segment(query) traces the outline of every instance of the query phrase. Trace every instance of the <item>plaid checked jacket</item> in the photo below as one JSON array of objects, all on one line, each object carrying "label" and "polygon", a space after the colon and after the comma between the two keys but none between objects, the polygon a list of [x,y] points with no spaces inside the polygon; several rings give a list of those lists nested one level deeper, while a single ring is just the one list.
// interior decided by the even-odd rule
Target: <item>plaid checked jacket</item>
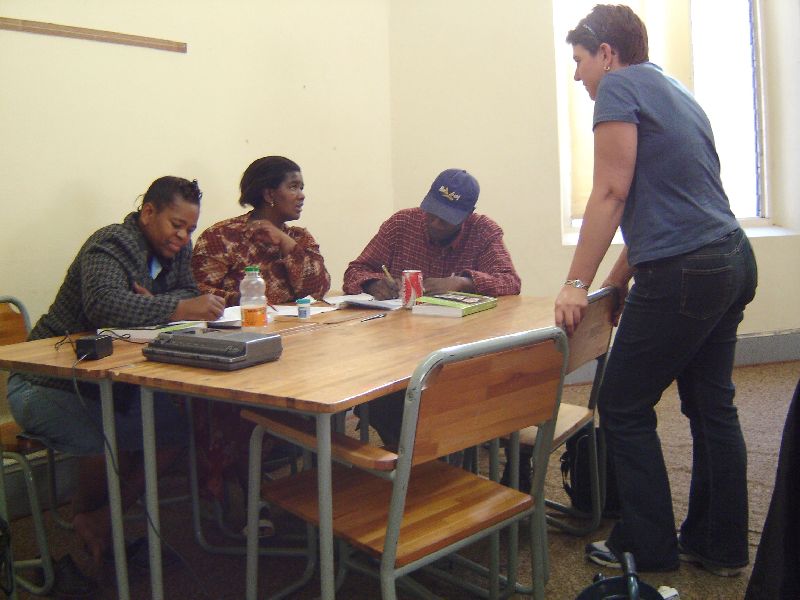
[{"label": "plaid checked jacket", "polygon": [[[126,216],[123,223],[109,225],[92,234],[81,248],[70,266],[53,303],[46,314],[41,317],[31,332],[30,340],[93,330],[102,327],[135,327],[169,322],[180,300],[195,297],[200,293],[193,279],[190,267],[191,244],[187,245],[171,260],[160,259],[164,268],[155,280],[150,276],[149,263],[150,253],[147,242],[137,223],[138,213],[134,212]],[[154,293],[152,297],[137,294],[133,290],[134,281]]]},{"label": "plaid checked jacket", "polygon": [[[161,259],[163,268],[155,280],[150,276],[149,263],[150,253],[147,242],[137,223],[138,213],[134,212],[126,216],[122,224],[113,224],[102,228],[91,235],[81,248],[70,266],[53,303],[46,314],[39,319],[28,338],[32,340],[90,331],[105,327],[135,327],[169,322],[180,300],[195,297],[200,293],[192,277],[190,266],[191,244],[186,245],[172,260]],[[69,381],[24,374],[25,378],[37,384],[62,389],[72,389]],[[133,290],[134,281],[154,293],[152,297],[137,294]]]}]

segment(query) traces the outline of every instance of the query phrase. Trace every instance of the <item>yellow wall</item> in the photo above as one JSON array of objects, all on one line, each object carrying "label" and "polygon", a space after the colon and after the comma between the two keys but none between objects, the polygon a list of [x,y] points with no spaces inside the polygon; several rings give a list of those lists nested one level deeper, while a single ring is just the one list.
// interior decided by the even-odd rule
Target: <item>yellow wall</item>
[{"label": "yellow wall", "polygon": [[240,175],[252,160],[271,153],[292,157],[304,170],[307,200],[302,222],[319,240],[337,286],[356,248],[355,234],[392,212],[388,4],[371,0],[349,0],[345,3],[316,0],[201,2],[186,0],[121,2],[27,1],[4,0],[0,5],[0,16],[102,29],[187,42],[188,54],[182,54],[0,30],[0,223],[0,275],[2,292],[17,295],[29,306],[33,319],[46,310],[79,246],[94,229],[122,219],[154,178],[168,173],[198,179],[204,192],[200,229],[242,211],[237,202]]},{"label": "yellow wall", "polygon": [[[554,53],[571,51],[565,43],[555,45],[550,0],[411,0],[157,1],[149,0],[133,3],[3,0],[0,16],[97,28],[188,42],[186,55],[0,30],[0,223],[0,291],[21,297],[35,318],[46,309],[79,245],[96,228],[121,219],[153,178],[168,173],[199,179],[205,193],[200,228],[239,212],[236,185],[249,161],[267,154],[287,154],[303,167],[308,199],[301,222],[319,239],[336,288],[346,266],[392,210],[418,204],[434,176],[445,167],[464,167],[475,173],[483,188],[478,208],[501,223],[527,295],[554,295],[566,273],[573,247],[562,245]],[[783,202],[775,212],[778,224],[800,229],[798,86],[790,57],[797,56],[800,12],[795,2],[767,3],[771,192]],[[754,238],[762,278],[758,296],[747,312],[741,333],[799,328],[800,315],[786,299],[800,297],[800,236]]]}]

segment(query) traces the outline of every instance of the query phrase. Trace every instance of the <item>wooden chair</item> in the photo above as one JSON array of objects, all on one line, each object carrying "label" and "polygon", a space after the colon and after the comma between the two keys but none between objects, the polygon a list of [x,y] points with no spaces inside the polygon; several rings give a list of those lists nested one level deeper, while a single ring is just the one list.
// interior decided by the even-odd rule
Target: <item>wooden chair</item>
[{"label": "wooden chair", "polygon": [[[422,586],[405,576],[484,537],[490,536],[490,567],[482,569],[489,577],[489,598],[499,598],[501,582],[505,587],[504,597],[514,591],[517,573],[517,522],[529,516],[534,597],[544,599],[546,536],[543,485],[566,366],[567,348],[564,331],[551,327],[438,350],[429,355],[416,369],[407,388],[398,454],[340,434],[333,433],[333,531],[340,542],[338,585],[349,568],[374,575],[374,561],[379,561],[382,598],[395,600],[397,584],[422,593]],[[510,434],[512,447],[519,442],[518,431],[533,424],[539,427],[534,453],[536,471],[531,490],[521,492],[439,460],[453,452]],[[255,527],[254,512],[259,488],[267,501],[313,524],[319,523],[317,475],[313,469],[261,486],[257,466],[251,458],[248,527]],[[317,448],[313,423],[292,414],[243,411],[242,416],[256,422],[250,456],[260,455],[255,449],[265,430],[310,450]],[[499,577],[499,531],[511,527],[507,578]],[[257,577],[255,556],[248,555],[248,599],[255,599]],[[297,584],[273,597],[285,597]],[[518,446],[511,457],[518,462]]]},{"label": "wooden chair", "polygon": [[[0,424],[0,442],[4,464],[0,472],[0,516],[7,520],[8,514],[5,481],[5,461],[12,461],[18,465],[26,486],[38,549],[39,558],[26,560],[12,560],[16,583],[19,587],[37,595],[48,595],[52,589],[54,582],[53,562],[49,550],[36,484],[28,457],[31,453],[46,450],[47,456],[50,508],[55,518],[66,527],[56,511],[55,460],[53,451],[34,440],[24,438],[22,429],[13,420]],[[24,305],[17,299],[11,296],[0,296],[0,345],[12,344],[25,341],[30,329],[30,321]],[[43,579],[41,583],[30,580],[15,572],[35,568],[42,569]],[[15,591],[11,597],[16,597]]]},{"label": "wooden chair", "polygon": [[[595,412],[598,392],[603,378],[606,357],[613,327],[611,319],[618,302],[616,291],[612,288],[604,288],[588,295],[589,306],[579,326],[568,341],[570,350],[567,375],[590,361],[598,361],[587,407],[564,403],[560,406],[551,448],[553,453],[565,444],[572,436],[581,431],[586,424],[595,422]],[[550,525],[577,536],[583,536],[596,530],[601,524],[605,498],[605,446],[601,436],[596,435],[595,427],[591,426],[588,441],[592,510],[588,515],[569,506],[546,499],[546,505],[550,508],[581,520],[582,524],[576,524],[548,515],[547,520]],[[537,429],[533,427],[521,431],[520,445],[532,447],[536,443]]]}]

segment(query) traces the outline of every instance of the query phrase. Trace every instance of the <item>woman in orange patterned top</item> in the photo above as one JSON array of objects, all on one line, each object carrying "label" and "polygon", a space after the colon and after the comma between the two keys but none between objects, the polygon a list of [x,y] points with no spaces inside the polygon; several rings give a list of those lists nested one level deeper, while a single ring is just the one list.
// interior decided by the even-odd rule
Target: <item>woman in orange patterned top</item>
[{"label": "woman in orange patterned top", "polygon": [[239,283],[243,279],[245,266],[258,265],[267,287],[266,294],[269,302],[273,304],[290,302],[308,295],[320,299],[330,289],[330,277],[316,241],[306,229],[285,224],[300,218],[305,199],[303,179],[299,165],[286,158],[277,156],[268,156],[255,161],[245,170],[240,183],[241,195],[238,204],[253,207],[253,211],[217,223],[206,229],[198,239],[193,250],[192,269],[198,286],[203,293],[212,293],[224,298],[228,307],[239,303]]},{"label": "woman in orange patterned top", "polygon": [[[316,241],[306,229],[286,224],[299,218],[305,201],[303,177],[300,168],[295,162],[281,156],[267,156],[254,161],[245,171],[241,179],[239,204],[254,208],[250,212],[212,225],[200,235],[193,250],[191,263],[194,276],[200,291],[224,297],[227,307],[239,304],[239,286],[247,266],[258,265],[265,281],[268,302],[274,304],[290,302],[309,295],[319,299],[330,289],[330,277]],[[194,414],[199,465],[206,488],[217,499],[223,499],[225,482],[237,481],[246,489],[249,438],[253,425],[239,418],[239,408],[229,404],[195,401]],[[262,518],[261,535],[270,535],[272,523]],[[265,456],[270,453],[272,444],[265,438]]]}]

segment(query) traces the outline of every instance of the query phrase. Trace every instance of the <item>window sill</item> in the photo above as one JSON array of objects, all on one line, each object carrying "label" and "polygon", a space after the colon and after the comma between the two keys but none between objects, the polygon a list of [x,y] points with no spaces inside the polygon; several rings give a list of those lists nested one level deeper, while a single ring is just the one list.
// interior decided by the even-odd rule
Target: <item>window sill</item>
[{"label": "window sill", "polygon": [[788,237],[800,235],[800,233],[796,230],[784,227],[770,225],[768,226],[749,226],[745,225],[744,230],[749,238],[776,237]]}]

